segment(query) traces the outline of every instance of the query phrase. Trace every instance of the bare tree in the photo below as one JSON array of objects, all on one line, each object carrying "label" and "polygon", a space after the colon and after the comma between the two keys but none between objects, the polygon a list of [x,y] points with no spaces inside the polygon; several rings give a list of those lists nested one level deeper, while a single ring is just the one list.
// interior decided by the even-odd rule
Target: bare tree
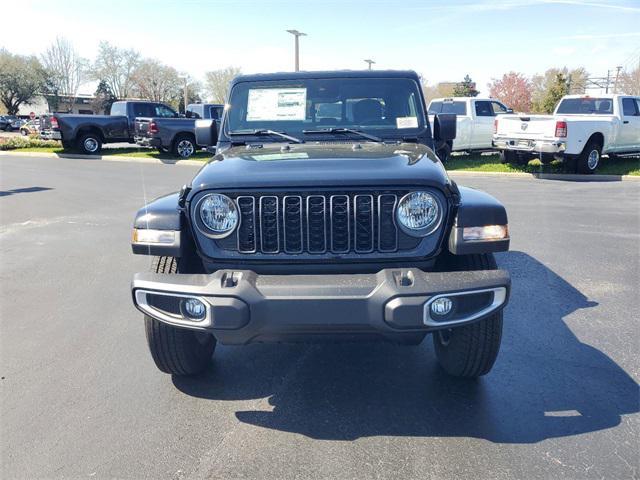
[{"label": "bare tree", "polygon": [[63,95],[68,97],[68,108],[71,109],[77,95],[79,87],[85,82],[87,70],[88,61],[80,56],[69,41],[63,37],[57,37],[53,44],[41,56],[44,67],[47,71],[48,75],[49,87],[50,92],[57,97]]},{"label": "bare tree", "polygon": [[154,59],[144,59],[140,63],[132,75],[132,90],[136,96],[158,102],[171,102],[180,96],[183,84],[176,69],[165,65]]},{"label": "bare tree", "polygon": [[428,106],[429,102],[436,98],[451,97],[453,94],[454,84],[449,82],[434,84],[436,85],[429,85],[427,80],[421,77],[421,83],[425,100]]},{"label": "bare tree", "polygon": [[623,93],[629,95],[640,95],[640,65],[634,69],[630,71],[626,71],[621,74],[618,89],[619,93]]},{"label": "bare tree", "polygon": [[205,77],[206,91],[211,101],[218,103],[224,103],[227,97],[231,80],[241,74],[241,68],[230,66],[223,69],[206,72]]},{"label": "bare tree", "polygon": [[41,93],[45,85],[45,73],[38,59],[34,56],[26,56],[14,55],[4,49],[0,49],[0,101],[5,108],[8,114],[13,115],[17,114],[21,105],[30,103],[37,94]]},{"label": "bare tree", "polygon": [[124,99],[130,97],[133,84],[133,75],[141,61],[139,52],[132,49],[121,49],[105,41],[99,43],[98,53],[91,69],[91,75],[95,81],[104,81],[113,95],[119,99]]}]

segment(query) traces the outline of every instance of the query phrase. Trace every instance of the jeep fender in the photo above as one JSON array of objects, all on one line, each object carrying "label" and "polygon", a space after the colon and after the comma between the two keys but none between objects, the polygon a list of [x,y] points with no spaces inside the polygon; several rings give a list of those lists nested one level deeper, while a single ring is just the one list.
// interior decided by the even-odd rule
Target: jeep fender
[{"label": "jeep fender", "polygon": [[464,227],[505,226],[509,225],[505,207],[494,197],[482,191],[466,187],[459,186],[460,201],[455,219],[450,233],[448,247],[450,252],[456,255],[462,255],[480,253],[488,253],[508,250],[510,240],[508,236],[502,239],[482,240],[465,241],[463,237]]}]

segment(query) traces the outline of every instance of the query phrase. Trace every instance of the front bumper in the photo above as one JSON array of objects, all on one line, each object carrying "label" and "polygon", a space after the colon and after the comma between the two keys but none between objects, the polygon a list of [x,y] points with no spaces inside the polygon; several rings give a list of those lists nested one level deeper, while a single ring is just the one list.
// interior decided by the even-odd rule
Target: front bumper
[{"label": "front bumper", "polygon": [[[144,313],[162,322],[180,327],[210,331],[223,344],[243,344],[257,342],[309,340],[320,337],[335,337],[353,339],[375,336],[406,343],[417,343],[430,331],[476,322],[504,308],[509,298],[510,278],[506,271],[424,272],[418,269],[390,269],[371,274],[319,275],[259,275],[252,271],[221,270],[211,274],[176,275],[141,273],[135,275],[131,287],[135,306]],[[197,298],[206,305],[206,314],[201,321],[191,320],[181,313],[180,302],[188,298]],[[448,316],[438,317],[432,313],[431,302],[444,295],[452,300],[454,307]]]},{"label": "front bumper", "polygon": [[162,142],[160,138],[146,137],[142,137],[138,136],[134,138],[136,144],[140,146],[147,147],[159,148],[162,147]]},{"label": "front bumper", "polygon": [[561,154],[565,152],[566,148],[566,142],[555,140],[540,140],[504,137],[497,138],[494,138],[492,143],[494,147],[500,150],[506,150],[552,154]]}]

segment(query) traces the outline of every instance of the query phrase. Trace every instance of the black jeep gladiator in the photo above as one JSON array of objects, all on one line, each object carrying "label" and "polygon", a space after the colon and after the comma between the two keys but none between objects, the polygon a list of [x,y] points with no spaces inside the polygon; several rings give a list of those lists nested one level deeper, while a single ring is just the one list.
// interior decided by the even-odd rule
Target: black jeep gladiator
[{"label": "black jeep gladiator", "polygon": [[176,375],[196,374],[208,366],[217,342],[229,344],[320,340],[369,340],[379,338],[405,344],[417,344],[432,333],[438,360],[447,373],[467,378],[487,374],[494,364],[501,343],[502,311],[508,300],[510,285],[509,273],[498,269],[492,253],[509,249],[506,209],[495,199],[482,191],[456,186],[433,151],[455,137],[455,115],[437,114],[431,131],[417,73],[402,71],[334,72],[304,72],[240,76],[233,81],[222,122],[199,120],[195,130],[200,143],[217,144],[217,153],[180,192],[161,197],[140,209],[134,221],[133,253],[154,256],[151,273],[136,273],[131,287],[134,304],[144,314],[148,346],[159,370]]}]

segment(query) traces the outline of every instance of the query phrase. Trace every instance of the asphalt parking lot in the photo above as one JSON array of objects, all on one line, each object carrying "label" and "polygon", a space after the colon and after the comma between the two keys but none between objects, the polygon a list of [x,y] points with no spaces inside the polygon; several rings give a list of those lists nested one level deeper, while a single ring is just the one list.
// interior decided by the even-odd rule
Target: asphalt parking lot
[{"label": "asphalt parking lot", "polygon": [[460,183],[484,189],[506,203],[510,216],[512,251],[498,256],[499,264],[512,273],[512,300],[507,309],[501,354],[491,374],[475,383],[447,378],[436,365],[430,340],[415,348],[383,344],[333,345],[255,345],[247,347],[219,347],[207,374],[193,379],[172,378],[157,371],[146,348],[142,318],[130,302],[129,283],[133,272],[148,269],[149,258],[131,255],[129,244],[133,215],[145,200],[175,190],[192,177],[197,167],[88,160],[3,156],[0,161],[1,318],[0,322],[1,478],[377,478],[471,478],[637,478],[640,472],[639,375],[640,182],[576,182],[499,177],[454,176]]}]

